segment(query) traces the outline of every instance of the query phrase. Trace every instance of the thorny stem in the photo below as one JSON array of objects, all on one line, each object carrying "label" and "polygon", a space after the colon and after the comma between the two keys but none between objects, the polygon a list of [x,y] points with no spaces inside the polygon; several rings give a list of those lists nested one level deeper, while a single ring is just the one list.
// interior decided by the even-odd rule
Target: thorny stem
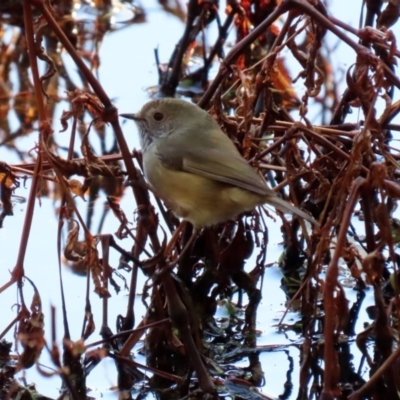
[{"label": "thorny stem", "polygon": [[[64,287],[62,279],[61,258],[61,241],[63,222],[64,218],[59,218],[58,224],[57,239],[58,266],[59,268],[60,293],[61,295],[62,308],[64,331],[64,339],[70,339],[70,333],[67,315],[66,303],[65,296]],[[75,115],[73,122],[68,150],[67,159],[69,160],[73,160],[74,147],[76,134],[77,124],[77,119]],[[61,209],[66,206],[67,202],[67,198],[64,192],[61,199]]]},{"label": "thorny stem", "polygon": [[29,3],[29,2],[39,8],[54,33],[62,44],[65,49],[74,61],[82,74],[83,74],[101,101],[107,109],[113,106],[108,96],[88,67],[76,51],[76,50],[56,21],[51,11],[44,0],[27,0],[24,2]]},{"label": "thorny stem", "polygon": [[[75,49],[57,23],[45,2],[38,0],[32,0],[32,3],[36,5],[41,11],[57,37],[70,55],[97,95],[105,107],[104,120],[110,122],[113,127],[127,170],[129,178],[134,181],[137,177],[135,168],[126,142],[120,126],[118,122],[118,115],[116,109],[102,87],[76,51]],[[156,252],[160,246],[154,227],[148,222],[155,219],[149,217],[152,212],[150,206],[148,192],[139,187],[134,185],[132,187],[138,206],[139,219],[136,234],[137,240],[137,244],[134,248],[134,257],[138,258],[144,246],[148,234],[151,239],[153,247]],[[132,295],[128,304],[127,308],[126,325],[122,328],[127,329],[133,327],[133,302],[134,296]],[[132,274],[132,285],[130,289],[134,293],[136,289],[134,275]]]},{"label": "thorny stem", "polygon": [[287,11],[288,7],[283,0],[268,17],[247,36],[231,49],[231,50],[223,60],[217,75],[207,90],[199,101],[198,106],[203,108],[207,107],[209,102],[222,81],[229,73],[230,64],[234,62],[239,55],[262,33],[282,14]]},{"label": "thorny stem", "polygon": [[384,362],[374,373],[362,387],[349,395],[348,400],[359,400],[364,399],[369,392],[384,375],[396,362],[400,356],[400,348],[397,348]]},{"label": "thorny stem", "polygon": [[[114,129],[125,163],[129,176],[132,180],[136,178],[136,172],[125,140],[118,122],[118,118],[116,110],[105,92],[82,60],[79,56],[74,48],[56,22],[46,4],[42,1],[36,0],[32,0],[32,3],[36,5],[42,12],[47,21],[60,41],[71,56],[98,96],[105,106],[105,112],[104,119],[110,121]],[[162,280],[165,291],[167,295],[171,318],[177,325],[182,332],[188,352],[192,360],[195,369],[198,375],[200,386],[205,392],[213,392],[214,386],[207,372],[194,343],[189,326],[187,311],[176,292],[172,278],[169,274],[163,274]],[[141,216],[137,228],[137,244],[134,248],[134,257],[138,258],[144,246],[147,235],[150,235],[154,250],[157,252],[160,246],[155,227],[149,222],[150,204],[148,193],[134,185],[133,190],[139,206],[139,215]],[[133,325],[133,300],[134,296],[130,296],[130,301],[127,306],[127,313],[124,325],[121,329],[130,329]],[[132,280],[130,290],[134,294],[136,287]],[[135,280],[134,273],[131,278]],[[67,192],[67,197],[71,195]]]},{"label": "thorny stem", "polygon": [[338,274],[339,259],[342,255],[342,251],[345,246],[347,238],[347,231],[355,204],[357,200],[359,190],[365,181],[363,178],[358,178],[353,184],[350,195],[345,208],[339,231],[335,250],[327,270],[325,283],[324,296],[325,321],[324,332],[325,343],[324,350],[324,358],[326,367],[324,374],[324,385],[322,395],[324,400],[331,398],[332,392],[338,383],[334,380],[335,374],[333,374],[334,365],[331,364],[336,358],[334,348],[334,338],[336,338],[336,331],[335,322],[337,318],[336,306],[334,294],[336,290]]},{"label": "thorny stem", "polygon": [[[378,120],[378,127],[372,126],[374,106],[367,109],[364,104],[363,109],[367,122],[356,124],[343,125],[343,132],[338,129],[310,126],[305,126],[301,124],[283,121],[274,121],[273,125],[266,124],[260,128],[260,123],[265,120],[246,119],[246,122],[256,122],[258,128],[264,133],[267,129],[273,131],[287,131],[267,149],[263,152],[256,155],[251,161],[256,161],[268,153],[275,153],[283,151],[286,143],[293,139],[302,140],[307,144],[316,157],[316,167],[320,158],[328,159],[331,163],[337,161],[337,166],[340,174],[355,158],[350,154],[351,140],[355,142],[360,131],[370,131],[375,141],[371,140],[371,145],[378,147],[378,152],[375,148],[373,153],[384,154],[386,161],[390,161],[392,165],[398,167],[398,164],[395,159],[396,155],[390,154],[385,154],[385,149],[388,148],[386,143],[379,143],[382,126],[388,129],[399,129],[398,125],[391,124],[385,127],[386,123],[395,115],[397,115],[399,106],[395,104],[388,104],[387,108],[392,107],[389,113],[384,114],[385,122]],[[224,78],[229,72],[230,65],[255,38],[262,29],[267,29],[279,15],[289,11],[284,27],[280,32],[280,38],[275,40],[274,46],[280,45],[283,49],[285,45],[282,40],[287,33],[287,28],[300,10],[311,17],[309,21],[317,21],[322,27],[330,30],[354,49],[357,53],[359,61],[366,64],[371,72],[375,72],[375,77],[379,73],[391,83],[398,85],[399,81],[393,74],[387,66],[383,65],[382,61],[369,51],[369,49],[348,39],[345,32],[340,30],[340,25],[334,19],[325,17],[321,4],[317,2],[306,2],[302,0],[282,0],[281,4],[274,10],[274,17],[270,16],[264,21],[262,28],[258,27],[235,47],[228,55],[222,65],[216,81],[219,81],[213,89],[219,89]],[[345,220],[341,222],[338,241],[334,256],[328,268],[325,290],[325,339],[325,364],[326,362],[324,389],[321,399],[332,398],[336,387],[337,370],[336,357],[333,347],[337,332],[335,324],[338,316],[337,304],[338,282],[338,258],[343,254],[339,253],[346,243],[346,229],[360,188],[363,184],[364,180],[360,178],[354,181],[354,177],[350,172],[342,187],[341,192],[344,196],[336,198],[346,199],[347,205],[344,211]],[[167,294],[171,318],[176,326],[181,330],[182,337],[186,339],[186,346],[190,351],[190,357],[198,357],[192,362],[198,366],[197,372],[203,388],[212,390],[213,386],[201,360],[191,340],[191,334],[188,323],[187,312],[184,316],[178,313],[186,312],[180,298],[176,293],[175,283],[169,274],[163,274],[160,278]],[[108,98],[102,98],[102,89],[95,80],[91,84],[106,106],[105,121],[111,121],[118,139],[121,132],[117,119],[116,111]],[[147,229],[145,218],[139,221],[139,229],[137,233],[140,244],[135,247],[135,254],[140,253],[149,233]],[[40,152],[37,162],[30,167],[34,170],[33,188],[38,186],[39,173],[43,173],[43,169],[51,164],[43,160]],[[322,217],[333,209],[332,205],[335,201],[336,196],[332,192],[339,186],[335,183],[331,189],[326,189],[330,194],[324,197],[325,204]],[[120,137],[122,157],[126,162],[127,168],[130,175],[136,173],[131,168],[133,164],[130,154]],[[144,217],[148,212],[149,202],[145,191],[139,190],[136,194],[142,201],[137,203],[146,206],[139,211]],[[357,167],[363,177],[369,172],[372,176],[369,160],[362,160]],[[127,356],[139,334],[135,332],[126,343],[123,350]],[[264,63],[263,68],[273,64],[278,51],[275,46]],[[216,92],[211,90],[212,85],[203,98],[201,103],[203,107]],[[317,252],[313,261],[315,266],[322,265],[323,261],[321,261],[323,250]],[[389,180],[382,180],[382,188],[392,184],[391,190],[398,190],[396,182]],[[379,41],[376,46],[381,46],[390,51],[392,55],[400,54]],[[21,167],[13,166],[14,170],[25,174],[27,166]],[[374,240],[371,228],[367,236],[367,240]],[[46,8],[46,4],[38,0],[31,1]],[[324,226],[326,234],[331,227],[331,221]],[[128,315],[133,308],[133,303],[128,301]],[[352,181],[354,182],[348,198],[348,184]],[[34,79],[36,93],[42,92],[36,86],[39,80]],[[91,82],[91,72],[87,70],[87,80]],[[44,105],[43,112],[38,113],[43,116],[43,121],[46,121]],[[335,178],[327,178],[328,183],[335,182]],[[366,217],[369,218],[368,223],[372,224],[372,214]],[[378,85],[376,85],[375,98],[371,103],[375,103]],[[75,49],[70,48],[71,57],[75,53]],[[159,267],[161,268],[165,260],[160,260]],[[286,181],[281,182],[279,186],[287,185]],[[27,233],[31,227],[28,223],[26,230]],[[154,239],[155,229],[150,232]],[[328,367],[328,361],[332,361],[333,365]],[[360,35],[364,33],[360,30],[355,32]],[[317,171],[324,177],[322,170]],[[28,208],[32,217],[33,210]],[[314,261],[320,256],[320,262]],[[131,290],[134,290],[133,283],[131,283]],[[315,4],[318,8],[314,8],[311,4]],[[307,277],[303,283],[302,289],[306,282]],[[256,140],[251,145],[255,147]],[[363,155],[360,151],[360,161]],[[28,201],[32,200],[31,196],[32,190]],[[115,159],[119,156],[110,156]],[[392,176],[397,176],[394,171]],[[349,128],[355,130],[349,132]],[[338,182],[341,177],[338,174]],[[122,363],[126,360],[118,360]],[[153,245],[154,250],[158,247]],[[21,257],[23,264],[24,256]],[[281,166],[281,170],[286,169]],[[84,71],[84,65],[81,70]],[[384,365],[390,360],[388,359]],[[262,167],[262,164],[257,164]]]},{"label": "thorny stem", "polygon": [[166,96],[173,96],[174,92],[179,80],[179,76],[181,71],[181,67],[184,54],[185,53],[190,42],[193,24],[197,16],[194,14],[194,10],[201,6],[195,0],[189,0],[188,8],[189,12],[188,12],[186,24],[184,33],[181,40],[177,46],[173,55],[173,59],[169,66],[171,69],[171,74],[166,73],[165,80],[161,86],[161,92]]},{"label": "thorny stem", "polygon": [[[24,261],[32,223],[33,215],[35,207],[36,195],[40,180],[40,173],[42,161],[42,154],[39,150],[35,166],[32,182],[28,198],[27,206],[17,259],[16,264],[12,273],[12,280],[1,288],[0,292],[16,281],[20,282],[24,274]],[[40,129],[39,136],[44,135],[49,132],[50,128],[45,111],[42,92],[42,88],[40,83],[39,74],[35,53],[34,32],[32,22],[32,16],[30,2],[26,0],[23,3],[25,31],[30,62],[33,79],[37,101],[38,112],[39,116]],[[39,138],[39,149],[41,145],[41,141]]]},{"label": "thorny stem", "polygon": [[276,20],[283,14],[289,10],[294,9],[305,13],[324,27],[332,32],[340,39],[351,47],[358,55],[368,59],[369,63],[376,64],[381,63],[390,82],[400,88],[400,79],[383,63],[366,48],[349,38],[339,27],[335,25],[323,14],[304,0],[282,0],[281,2],[270,15],[247,36],[236,45],[232,49],[227,55],[223,61],[217,75],[198,103],[200,107],[204,108],[207,106],[215,92],[223,80],[229,73],[230,66],[243,51]]}]

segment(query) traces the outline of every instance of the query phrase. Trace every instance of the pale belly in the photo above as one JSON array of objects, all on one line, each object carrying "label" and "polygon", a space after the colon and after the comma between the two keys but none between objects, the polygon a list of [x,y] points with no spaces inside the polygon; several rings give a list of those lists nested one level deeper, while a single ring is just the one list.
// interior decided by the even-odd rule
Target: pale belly
[{"label": "pale belly", "polygon": [[148,161],[145,156],[144,161],[144,169],[146,178],[158,196],[164,200],[177,216],[189,221],[197,228],[214,225],[233,218],[242,212],[252,210],[255,206],[263,203],[263,197],[255,193],[194,174],[165,168],[161,163],[157,163],[157,167],[149,168]]}]

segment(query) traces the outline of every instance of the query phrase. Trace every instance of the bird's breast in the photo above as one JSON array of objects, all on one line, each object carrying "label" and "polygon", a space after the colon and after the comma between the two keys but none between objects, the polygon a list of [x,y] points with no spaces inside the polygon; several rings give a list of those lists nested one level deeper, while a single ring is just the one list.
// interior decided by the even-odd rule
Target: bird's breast
[{"label": "bird's breast", "polygon": [[253,209],[257,205],[262,203],[260,195],[255,194],[246,190],[195,174],[165,167],[161,162],[157,154],[157,147],[150,145],[143,156],[144,171],[146,178],[158,196],[164,200],[177,216],[189,221],[197,228],[214,225],[233,218],[240,213]]}]

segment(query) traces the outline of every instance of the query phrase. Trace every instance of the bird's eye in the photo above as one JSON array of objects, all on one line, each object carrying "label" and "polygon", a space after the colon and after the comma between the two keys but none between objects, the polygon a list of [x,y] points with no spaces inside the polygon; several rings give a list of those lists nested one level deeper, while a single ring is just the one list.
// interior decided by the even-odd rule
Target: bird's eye
[{"label": "bird's eye", "polygon": [[160,113],[161,112],[157,112],[155,113],[154,113],[153,117],[155,121],[162,121],[164,118],[164,114]]}]

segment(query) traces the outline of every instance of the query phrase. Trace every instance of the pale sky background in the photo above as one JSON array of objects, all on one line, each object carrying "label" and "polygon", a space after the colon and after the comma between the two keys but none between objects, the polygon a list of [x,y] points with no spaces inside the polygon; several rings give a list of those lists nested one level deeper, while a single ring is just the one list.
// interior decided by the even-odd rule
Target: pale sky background
[{"label": "pale sky background", "polygon": [[[121,112],[135,112],[149,99],[146,88],[157,84],[158,77],[154,59],[153,49],[158,47],[161,61],[166,63],[183,32],[184,26],[178,19],[163,12],[155,0],[143,1],[147,15],[148,23],[133,25],[126,29],[106,35],[100,51],[101,64],[99,75],[104,88]],[[25,266],[27,275],[33,277],[42,295],[46,294],[48,298],[42,298],[43,310],[48,318],[51,304],[57,307],[58,329],[58,341],[62,335],[56,247],[57,224],[51,199],[43,198],[41,206],[37,203]],[[274,328],[270,328],[280,317],[285,308],[285,294],[279,289],[281,276],[279,268],[271,268],[266,271],[264,290],[264,298],[258,315],[266,329],[262,331],[258,344],[270,344],[287,343],[288,339],[297,339],[292,333],[280,334]],[[0,237],[0,283],[6,282],[16,260],[26,204],[15,205],[14,217],[6,218]],[[259,359],[263,362],[267,385],[261,391],[277,396],[282,392],[288,366],[288,356],[283,352],[262,353]],[[108,360],[98,365],[96,373],[89,374],[88,384],[96,389],[88,395],[110,399],[116,399],[116,394],[108,390],[116,383],[115,366]],[[76,320],[77,315],[84,315],[82,306],[85,293],[85,280],[64,271],[63,276],[65,287],[70,288],[67,292],[67,301],[70,320]],[[332,1],[331,13],[354,26],[358,26],[360,1]],[[56,398],[60,384],[59,378],[42,378],[33,368],[26,373],[27,382],[35,381],[41,394]],[[268,263],[277,260],[282,249],[277,245],[281,239],[279,226],[270,226],[270,243],[268,247]],[[340,58],[333,61],[345,72],[354,61],[354,52],[345,45],[341,43]],[[297,395],[298,384],[299,351],[293,346],[289,353],[294,357],[293,385],[293,400]],[[135,127],[133,123],[127,123],[123,126],[130,149],[139,146]],[[121,205],[127,215],[131,217],[136,205],[129,189]],[[2,304],[16,304],[18,300],[15,285],[2,294]],[[126,294],[111,297],[112,308],[123,314],[125,310]],[[15,310],[3,308],[0,320],[3,327],[15,316]],[[36,138],[34,134],[18,140],[21,147],[28,149],[33,147]],[[91,301],[95,317],[100,315],[101,303],[94,294]],[[0,158],[10,163],[18,161],[3,148],[0,148]],[[109,218],[106,227],[107,232],[115,232],[117,227],[113,218]],[[78,339],[81,328],[81,322],[76,326],[71,327],[73,338]],[[137,306],[137,319],[145,312],[138,297]],[[27,196],[30,185],[28,181],[26,190],[20,189],[17,194]],[[42,361],[52,367],[44,349]],[[110,326],[114,329],[115,316],[110,316]],[[49,320],[46,320],[46,337],[49,338]],[[76,200],[83,208],[88,206],[81,201]],[[43,274],[37,275],[37,269],[43,270]],[[359,118],[355,111],[351,118]],[[88,342],[96,340],[95,334]],[[97,332],[101,326],[97,320]],[[144,363],[140,355],[137,360]],[[59,130],[55,121],[55,131]],[[100,210],[94,216],[98,218]],[[58,111],[61,116],[62,107]],[[336,38],[331,45],[336,44]],[[398,26],[395,31],[397,36]]]}]

